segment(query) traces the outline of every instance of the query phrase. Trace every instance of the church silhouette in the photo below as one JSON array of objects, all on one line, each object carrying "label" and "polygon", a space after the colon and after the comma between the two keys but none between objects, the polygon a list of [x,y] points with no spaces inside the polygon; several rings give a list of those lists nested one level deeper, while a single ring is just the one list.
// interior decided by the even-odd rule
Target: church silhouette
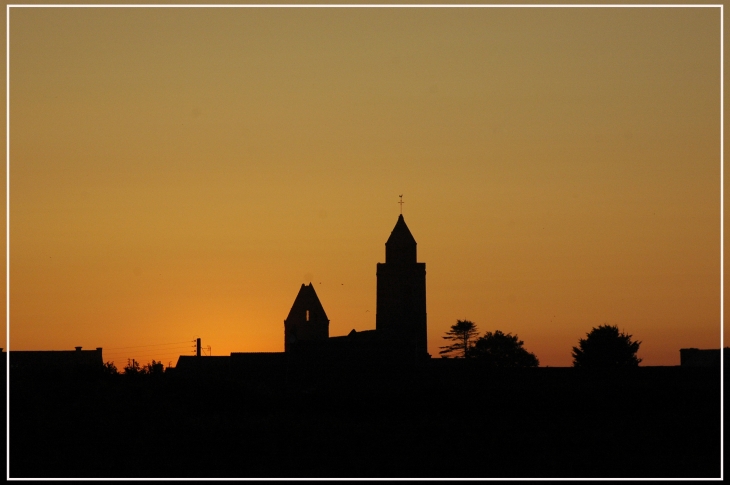
[{"label": "church silhouette", "polygon": [[[302,285],[285,322],[285,351],[290,352],[297,348],[314,348],[309,342],[325,342],[331,346],[340,345],[346,347],[348,342],[369,342],[374,351],[378,344],[386,342],[417,358],[427,357],[427,332],[425,264],[417,262],[417,244],[401,213],[386,243],[386,263],[377,263],[377,284],[376,329],[357,332],[354,328],[346,337],[329,337],[329,320],[312,284]],[[317,345],[317,349],[322,349],[322,345]]]},{"label": "church silhouette", "polygon": [[349,364],[375,366],[420,362],[430,358],[427,349],[426,274],[425,263],[417,261],[417,243],[409,229],[401,213],[385,245],[385,263],[377,263],[376,326],[374,330],[353,330],[344,336],[329,337],[329,319],[312,283],[302,284],[284,323],[284,352],[232,352],[230,356],[180,356],[176,368],[176,373],[187,374],[211,373],[220,374],[271,376],[289,374],[292,368],[309,369]]}]

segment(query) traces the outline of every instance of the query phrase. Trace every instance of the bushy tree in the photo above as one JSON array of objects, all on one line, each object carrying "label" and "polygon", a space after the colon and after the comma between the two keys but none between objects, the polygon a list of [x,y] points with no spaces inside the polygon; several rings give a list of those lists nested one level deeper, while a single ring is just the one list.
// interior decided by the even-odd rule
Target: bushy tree
[{"label": "bushy tree", "polygon": [[103,364],[103,371],[105,375],[116,375],[118,374],[118,370],[114,363],[110,361],[109,361]]},{"label": "bushy tree", "polygon": [[439,353],[447,356],[452,353],[457,353],[457,357],[468,357],[469,350],[478,335],[477,327],[473,322],[466,320],[457,320],[456,324],[452,325],[450,329],[442,339],[454,341],[453,344],[440,347],[442,349]]},{"label": "bushy tree", "polygon": [[148,375],[164,375],[164,366],[161,362],[157,362],[153,359],[150,363],[146,364],[141,370],[142,373]]},{"label": "bushy tree", "polygon": [[488,362],[490,366],[499,367],[536,367],[540,364],[536,356],[523,348],[524,342],[518,339],[518,335],[505,334],[497,329],[494,333],[486,331],[485,335],[476,340],[469,352],[472,357]]},{"label": "bushy tree", "polygon": [[601,325],[592,329],[587,335],[585,339],[580,339],[578,347],[573,347],[572,355],[574,367],[602,368],[637,367],[642,360],[636,356],[641,342],[631,340],[632,336],[619,331],[618,326]]},{"label": "bushy tree", "polygon": [[142,371],[138,362],[137,362],[133,359],[128,359],[128,364],[124,367],[123,371],[125,375],[138,375],[142,373]]}]

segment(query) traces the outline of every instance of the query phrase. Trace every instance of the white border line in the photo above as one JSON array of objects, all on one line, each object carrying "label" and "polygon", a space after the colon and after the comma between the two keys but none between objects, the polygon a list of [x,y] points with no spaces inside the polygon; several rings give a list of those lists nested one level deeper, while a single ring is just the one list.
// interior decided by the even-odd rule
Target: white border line
[{"label": "white border line", "polygon": [[113,4],[9,4],[6,7],[23,8],[695,8],[722,7],[722,4],[633,4],[629,5],[613,4],[584,4],[580,5],[570,4],[237,4],[131,4],[125,5]]},{"label": "white border line", "polygon": [[6,467],[7,479],[10,478],[10,371],[9,355],[10,335],[10,5],[6,6],[6,350],[6,444],[6,458],[7,462]]},{"label": "white border line", "polygon": [[720,478],[724,479],[724,356],[725,352],[724,347],[724,6],[720,5],[720,58],[720,390],[720,460]]},{"label": "white border line", "polygon": [[[6,350],[6,480],[24,480],[10,478],[10,372],[9,358],[10,346],[10,8],[17,8],[716,8],[720,8],[720,367],[720,452],[720,480],[724,480],[724,279],[724,4],[633,4],[629,5],[613,4],[484,4],[245,4],[241,5],[223,4],[133,4],[126,5],[110,4],[6,4],[6,11]],[[553,480],[543,478],[534,480]],[[711,478],[704,480],[715,480]]]}]

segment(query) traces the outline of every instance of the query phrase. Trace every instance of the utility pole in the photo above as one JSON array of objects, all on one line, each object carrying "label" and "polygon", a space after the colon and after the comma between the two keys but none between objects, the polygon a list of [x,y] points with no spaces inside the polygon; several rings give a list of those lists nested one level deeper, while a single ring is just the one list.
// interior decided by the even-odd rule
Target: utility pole
[{"label": "utility pole", "polygon": [[201,338],[197,338],[196,343],[196,356],[199,357],[201,356]]}]

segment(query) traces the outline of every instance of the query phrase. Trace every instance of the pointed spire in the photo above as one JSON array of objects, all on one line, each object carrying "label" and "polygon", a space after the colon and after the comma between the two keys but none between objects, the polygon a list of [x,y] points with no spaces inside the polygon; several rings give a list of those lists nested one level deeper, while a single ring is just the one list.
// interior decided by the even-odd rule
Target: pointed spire
[{"label": "pointed spire", "polygon": [[386,263],[417,263],[417,244],[405,222],[402,214],[401,214],[386,243]]},{"label": "pointed spire", "polygon": [[309,285],[302,285],[287,318],[284,322],[285,332],[285,352],[289,352],[298,341],[316,341],[327,340],[329,337],[329,321],[311,282]]},{"label": "pointed spire", "polygon": [[328,321],[326,314],[311,282],[309,285],[302,284],[286,320],[294,321],[304,315],[305,321]]}]

